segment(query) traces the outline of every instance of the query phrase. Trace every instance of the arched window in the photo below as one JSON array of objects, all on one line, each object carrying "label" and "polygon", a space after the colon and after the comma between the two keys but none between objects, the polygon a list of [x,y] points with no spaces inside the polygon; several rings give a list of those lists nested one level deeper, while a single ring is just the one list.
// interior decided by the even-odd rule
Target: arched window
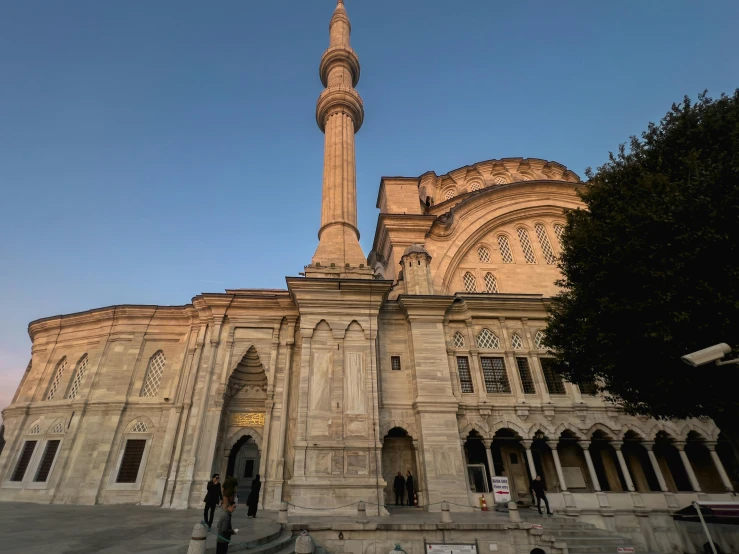
[{"label": "arched window", "polygon": [[37,421],[37,423],[33,424],[29,430],[28,434],[29,434],[33,435],[40,434],[40,425]]},{"label": "arched window", "polygon": [[456,333],[455,331],[453,338],[454,346],[457,348],[463,348],[465,345],[465,340],[463,335],[461,332],[457,331]]},{"label": "arched window", "polygon": [[484,278],[485,284],[486,292],[491,293],[498,293],[497,281],[494,275],[490,272],[486,273]]},{"label": "arched window", "polygon": [[64,429],[63,422],[61,421],[57,421],[51,428],[49,432],[49,434],[62,434],[64,433]]},{"label": "arched window", "polygon": [[494,333],[488,329],[484,327],[479,333],[477,337],[477,345],[479,349],[499,349],[500,345],[498,337]]},{"label": "arched window", "polygon": [[494,183],[500,185],[507,184],[507,179],[506,181],[505,177],[499,175],[494,178]]},{"label": "arched window", "polygon": [[505,263],[514,263],[514,259],[512,253],[508,239],[505,235],[499,235],[497,238],[502,260]]},{"label": "arched window", "polygon": [[489,250],[485,247],[484,246],[480,246],[477,251],[480,262],[485,263],[489,263],[491,259]]},{"label": "arched window", "polygon": [[454,197],[455,195],[455,190],[452,188],[448,189],[444,192],[444,199],[445,201],[450,199]]},{"label": "arched window", "polygon": [[52,400],[54,397],[57,391],[64,373],[66,367],[67,361],[65,356],[59,363],[55,372],[51,386],[47,395],[47,400]]},{"label": "arched window", "polygon": [[481,189],[481,183],[478,181],[473,181],[469,186],[469,190],[472,191],[477,191]]},{"label": "arched window", "polygon": [[470,272],[466,272],[463,277],[463,282],[465,291],[472,293],[476,292],[476,279],[474,275]]},{"label": "arched window", "polygon": [[513,349],[522,349],[523,347],[523,342],[521,336],[517,333],[513,333],[511,337],[511,345]]},{"label": "arched window", "polygon": [[563,225],[559,223],[555,223],[553,226],[554,231],[559,243],[561,249],[562,240],[562,236],[564,232],[565,228],[564,225]]},{"label": "arched window", "polygon": [[152,357],[149,362],[144,382],[140,396],[145,397],[155,397],[158,393],[159,388],[166,360],[162,351],[157,351]]},{"label": "arched window", "polygon": [[556,262],[556,258],[552,250],[550,242],[544,225],[540,224],[536,224],[535,229],[543,254],[544,254],[546,263],[553,266]]},{"label": "arched window", "polygon": [[131,429],[130,433],[145,433],[148,431],[148,427],[146,422],[142,421],[138,421]]},{"label": "arched window", "polygon": [[77,395],[88,364],[88,356],[85,354],[79,363],[76,369],[74,376],[67,398],[70,399],[75,399]]},{"label": "arched window", "polygon": [[544,338],[544,334],[542,330],[537,330],[536,335],[535,333],[534,343],[537,349],[542,349],[544,348],[543,343]]},{"label": "arched window", "polygon": [[527,230],[521,227],[517,228],[517,233],[519,238],[520,244],[524,254],[526,262],[530,264],[537,264],[536,258],[530,241],[529,235]]}]

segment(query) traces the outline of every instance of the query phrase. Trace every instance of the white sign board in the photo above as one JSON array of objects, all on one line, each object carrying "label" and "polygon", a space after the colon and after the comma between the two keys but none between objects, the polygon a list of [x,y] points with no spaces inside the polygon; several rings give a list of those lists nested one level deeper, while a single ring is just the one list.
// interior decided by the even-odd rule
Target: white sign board
[{"label": "white sign board", "polygon": [[497,503],[507,503],[511,501],[511,496],[508,479],[507,477],[502,477],[494,476],[492,478],[494,502]]},{"label": "white sign board", "polygon": [[635,551],[636,550],[632,547],[621,547],[617,548],[617,550],[618,553],[634,553]]},{"label": "white sign board", "polygon": [[476,545],[472,544],[435,544],[427,543],[427,547],[426,554],[478,554]]}]

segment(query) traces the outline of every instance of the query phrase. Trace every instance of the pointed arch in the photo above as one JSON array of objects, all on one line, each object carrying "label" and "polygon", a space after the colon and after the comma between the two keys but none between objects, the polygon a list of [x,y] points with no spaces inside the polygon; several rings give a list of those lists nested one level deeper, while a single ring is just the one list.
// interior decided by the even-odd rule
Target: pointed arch
[{"label": "pointed arch", "polygon": [[67,356],[63,356],[56,366],[52,382],[51,383],[45,400],[53,400],[57,392],[67,365]]},{"label": "pointed arch", "polygon": [[268,383],[266,368],[262,362],[257,348],[252,344],[235,364],[228,377],[226,385],[226,393],[229,398],[232,398],[246,387],[249,390],[261,390],[266,392]]},{"label": "pointed arch", "polygon": [[152,433],[154,429],[154,425],[152,420],[146,416],[138,416],[132,420],[126,425],[124,433]]},{"label": "pointed arch", "polygon": [[150,357],[140,395],[142,397],[156,397],[158,394],[161,381],[166,362],[165,356],[162,350],[159,350]]},{"label": "pointed arch", "polygon": [[79,360],[76,366],[67,395],[67,399],[75,399],[77,396],[88,365],[89,358],[86,352]]},{"label": "pointed arch", "polygon": [[406,431],[411,438],[418,439],[419,437],[415,424],[402,420],[391,420],[384,423],[380,425],[380,436],[384,441],[384,437],[386,437],[391,429],[396,428],[400,428]]},{"label": "pointed arch", "polygon": [[541,431],[549,440],[556,440],[560,434],[556,430],[543,424],[544,423],[538,422],[540,423],[535,423],[529,428],[527,433],[529,437],[533,438],[537,432]]},{"label": "pointed arch", "polygon": [[489,432],[491,437],[495,435],[499,430],[504,429],[509,429],[517,433],[521,437],[525,439],[530,438],[525,430],[521,427],[515,423],[508,421],[505,420],[497,422],[490,427]]},{"label": "pointed arch", "polygon": [[37,435],[41,434],[41,427],[42,419],[40,418],[35,420],[32,424],[28,426],[26,433],[26,434],[33,435]]},{"label": "pointed arch", "polygon": [[587,430],[586,435],[588,438],[592,439],[594,432],[600,431],[606,435],[611,438],[615,438],[620,436],[620,428],[612,428],[602,423],[595,423]]},{"label": "pointed arch", "polygon": [[49,428],[46,434],[57,435],[61,435],[65,434],[65,427],[63,419],[59,418],[59,419],[55,420]]},{"label": "pointed arch", "polygon": [[365,331],[362,325],[354,318],[347,326],[344,331],[344,339],[352,332],[357,333],[357,332],[361,333],[363,338],[367,338]]},{"label": "pointed arch", "polygon": [[564,431],[569,431],[579,440],[586,440],[586,437],[582,430],[577,427],[571,423],[565,422],[558,425],[554,431],[554,434],[559,438]]},{"label": "pointed arch", "polygon": [[627,433],[631,432],[637,435],[644,440],[648,440],[649,432],[645,429],[635,424],[631,423],[627,423],[622,426],[621,431],[618,437],[620,439],[624,439]]},{"label": "pointed arch", "polygon": [[476,422],[468,422],[465,426],[460,429],[460,438],[465,439],[473,430],[478,432],[483,438],[488,438],[488,429],[484,427],[480,424]]},{"label": "pointed arch", "polygon": [[261,433],[252,427],[243,427],[231,435],[224,443],[224,452],[229,452],[234,445],[241,439],[244,437],[251,437],[257,445],[260,451],[262,450],[263,438]]}]

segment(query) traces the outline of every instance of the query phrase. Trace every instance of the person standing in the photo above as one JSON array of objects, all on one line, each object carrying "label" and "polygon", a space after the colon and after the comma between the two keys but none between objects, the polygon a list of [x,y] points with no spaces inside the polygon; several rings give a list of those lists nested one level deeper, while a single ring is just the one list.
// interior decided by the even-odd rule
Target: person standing
[{"label": "person standing", "polygon": [[400,470],[394,480],[393,488],[395,493],[395,504],[396,506],[404,504],[404,495],[406,484],[406,482],[401,473]]},{"label": "person standing", "polygon": [[405,486],[407,492],[408,500],[408,506],[414,506],[414,481],[410,471],[411,470],[407,471],[407,475],[406,479]]},{"label": "person standing", "polygon": [[217,527],[217,537],[216,554],[227,554],[230,542],[233,535],[238,533],[238,529],[233,529],[231,517],[237,504],[231,503],[224,503],[224,509],[223,514],[219,520]]},{"label": "person standing", "polygon": [[261,475],[257,474],[251,485],[251,490],[247,499],[247,504],[248,508],[247,517],[250,518],[256,518],[256,514],[257,512],[260,495],[261,485],[260,476]]},{"label": "person standing", "polygon": [[220,484],[219,483],[219,474],[215,473],[212,477],[212,480],[207,483],[207,491],[204,499],[205,505],[203,519],[209,528],[212,527],[215,509],[216,506],[221,504],[223,498]]},{"label": "person standing", "polygon": [[548,515],[553,515],[550,509],[550,506],[546,494],[546,489],[543,481],[542,480],[541,475],[537,474],[535,478],[531,483],[530,488],[532,495],[535,495],[537,500],[536,504],[537,504],[538,513],[542,515],[541,505],[541,501],[544,500]]},{"label": "person standing", "polygon": [[226,477],[223,483],[223,491],[222,495],[224,500],[224,504],[227,503],[229,504],[236,503],[235,498],[235,491],[238,486],[238,482],[235,477],[230,475]]}]

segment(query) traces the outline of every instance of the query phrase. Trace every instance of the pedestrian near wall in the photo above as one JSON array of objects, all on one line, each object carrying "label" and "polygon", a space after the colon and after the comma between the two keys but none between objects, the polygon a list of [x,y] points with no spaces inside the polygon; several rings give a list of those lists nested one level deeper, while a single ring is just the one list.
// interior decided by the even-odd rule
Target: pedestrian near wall
[{"label": "pedestrian near wall", "polygon": [[548,515],[552,515],[549,503],[546,494],[546,489],[543,481],[541,475],[537,474],[535,478],[531,483],[530,488],[532,495],[536,495],[538,513],[542,515],[541,502],[543,499],[544,501]]},{"label": "pedestrian near wall", "polygon": [[247,499],[247,504],[248,508],[247,517],[250,518],[256,518],[260,494],[261,486],[260,476],[261,475],[257,474],[251,485],[251,490]]},{"label": "pedestrian near wall", "polygon": [[405,485],[407,493],[408,499],[408,506],[414,506],[414,492],[415,492],[413,475],[412,477],[411,473],[409,469],[407,472],[407,476]]},{"label": "pedestrian near wall", "polygon": [[403,477],[401,472],[399,471],[395,477],[393,486],[395,494],[395,502],[396,506],[404,504],[404,496],[406,484],[406,481]]},{"label": "pedestrian near wall", "polygon": [[223,497],[220,483],[219,482],[219,474],[215,473],[207,484],[207,492],[204,499],[205,505],[203,519],[209,528],[212,527],[215,509],[216,506],[222,504]]},{"label": "pedestrian near wall", "polygon": [[219,520],[217,527],[218,537],[217,535],[216,554],[227,554],[231,539],[234,534],[238,533],[238,529],[233,529],[231,517],[236,507],[235,503],[231,503],[225,504],[223,514]]}]

